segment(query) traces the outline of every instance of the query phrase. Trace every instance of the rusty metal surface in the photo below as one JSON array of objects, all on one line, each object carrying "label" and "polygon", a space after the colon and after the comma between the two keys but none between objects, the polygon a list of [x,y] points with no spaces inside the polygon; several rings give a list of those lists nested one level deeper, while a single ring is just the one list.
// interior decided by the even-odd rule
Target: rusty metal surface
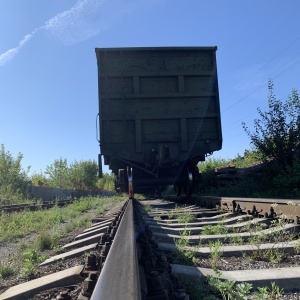
[{"label": "rusty metal surface", "polygon": [[91,298],[91,300],[106,299],[114,300],[125,299],[141,299],[138,268],[138,264],[136,248],[133,212],[133,205],[132,200],[129,200],[127,207],[109,252]]},{"label": "rusty metal surface", "polygon": [[215,207],[217,204],[223,210],[237,211],[254,215],[267,217],[271,217],[271,218],[280,216],[285,217],[289,219],[293,219],[299,222],[300,212],[300,200],[282,199],[256,198],[222,197],[215,197],[206,196],[202,197],[192,197],[197,203],[206,207]]}]

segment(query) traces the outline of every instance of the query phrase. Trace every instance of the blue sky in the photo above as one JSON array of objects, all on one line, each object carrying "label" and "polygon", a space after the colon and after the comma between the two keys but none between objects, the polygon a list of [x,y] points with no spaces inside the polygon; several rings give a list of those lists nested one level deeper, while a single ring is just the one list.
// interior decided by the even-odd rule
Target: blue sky
[{"label": "blue sky", "polygon": [[205,0],[53,0],[49,1],[33,0],[0,0],[0,142],[15,158],[20,151],[23,155],[22,165],[24,169],[31,165],[31,173],[43,171],[58,158],[66,158],[70,164],[75,161],[97,159],[99,148],[96,139],[95,121],[98,108],[97,65],[95,53],[95,47],[201,46],[218,46],[217,59],[223,134],[223,149],[215,153],[213,157],[220,158],[234,158],[238,153],[242,155],[245,149],[250,149],[250,142],[241,125],[242,120],[251,128],[257,115],[257,107],[267,109],[267,82],[269,78],[273,79],[276,94],[279,99],[286,99],[293,88],[300,90],[299,74],[300,68],[300,0]]}]

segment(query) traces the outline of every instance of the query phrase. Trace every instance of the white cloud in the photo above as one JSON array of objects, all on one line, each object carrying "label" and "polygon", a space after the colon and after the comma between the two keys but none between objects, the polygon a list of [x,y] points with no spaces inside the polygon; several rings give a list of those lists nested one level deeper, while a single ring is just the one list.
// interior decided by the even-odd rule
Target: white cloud
[{"label": "white cloud", "polygon": [[65,45],[73,45],[97,35],[106,30],[111,26],[121,20],[125,15],[142,7],[150,7],[164,1],[160,0],[82,0],[78,0],[73,7],[56,15],[44,23],[41,27],[34,29],[31,33],[24,36],[17,47],[8,50],[0,55],[0,66],[2,66],[14,58],[15,56],[26,43],[41,29],[45,30],[51,33],[61,40]]},{"label": "white cloud", "polygon": [[0,55],[0,66],[2,66],[4,65],[15,57],[15,56],[24,45],[37,33],[40,28],[36,29],[34,29],[31,33],[24,36],[23,38],[19,43],[17,47],[13,48],[12,48],[1,54]]},{"label": "white cloud", "polygon": [[45,28],[50,32],[62,40],[66,45],[72,45],[90,38],[108,29],[112,25],[118,22],[125,15],[145,5],[147,1],[143,0],[79,0],[72,8],[56,15],[45,23]]},{"label": "white cloud", "polygon": [[65,44],[74,44],[80,41],[85,40],[94,35],[97,34],[98,30],[92,28],[90,29],[89,23],[92,23],[93,19],[93,15],[98,11],[101,6],[105,1],[97,0],[99,1],[91,0],[79,0],[73,7],[56,15],[45,23],[45,29],[61,39]]}]

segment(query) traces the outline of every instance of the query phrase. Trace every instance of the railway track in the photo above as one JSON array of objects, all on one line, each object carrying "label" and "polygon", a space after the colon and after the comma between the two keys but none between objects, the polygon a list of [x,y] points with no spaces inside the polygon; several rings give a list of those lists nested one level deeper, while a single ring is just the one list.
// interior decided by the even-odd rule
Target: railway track
[{"label": "railway track", "polygon": [[[159,248],[170,255],[171,266],[175,274],[184,278],[188,286],[198,278],[199,291],[195,291],[195,286],[189,287],[186,291],[195,299],[205,299],[203,295],[208,294],[216,296],[231,284],[235,282],[223,299],[300,299],[299,287],[298,283],[300,278],[299,260],[299,240],[298,236],[299,228],[298,222],[299,208],[298,203],[285,200],[206,197],[192,199],[211,207],[215,204],[226,209],[221,210],[202,208],[192,205],[184,207],[174,207],[170,209],[165,201],[155,203],[147,202],[152,208],[146,221],[151,229],[153,238],[157,241]],[[240,298],[233,286],[242,286],[238,284],[243,284],[243,287],[251,287],[252,295],[243,294],[244,298]],[[201,278],[215,278],[208,281],[213,289],[205,291]],[[261,290],[261,294],[255,298],[254,292],[258,293]],[[280,295],[283,290],[285,294]],[[222,286],[221,282],[225,282]]]},{"label": "railway track", "polygon": [[[300,279],[300,259],[298,253],[300,246],[298,239],[300,208],[297,202],[287,203],[287,200],[228,198],[213,197],[191,198],[189,204],[186,199],[171,198],[163,200],[130,200],[103,218],[94,220],[94,225],[76,237],[73,242],[64,246],[64,252],[43,262],[39,268],[56,266],[61,262],[65,263],[75,257],[79,258],[77,264],[65,270],[59,271],[10,288],[0,295],[0,299],[145,299],[149,300],[160,299],[222,299],[220,292],[226,285],[232,284],[230,291],[234,297],[225,299],[300,299],[298,283]],[[238,287],[244,287],[244,298],[238,298]],[[246,288],[251,286],[251,294],[247,294]],[[255,296],[260,290],[261,298]],[[262,298],[264,290],[266,298]]]},{"label": "railway track", "polygon": [[49,208],[56,206],[60,207],[73,203],[74,200],[70,198],[65,198],[67,199],[60,199],[52,201],[43,201],[36,203],[28,203],[22,204],[6,205],[0,206],[0,213],[4,212],[5,213],[22,211],[23,210],[28,210],[33,211],[42,209]]}]

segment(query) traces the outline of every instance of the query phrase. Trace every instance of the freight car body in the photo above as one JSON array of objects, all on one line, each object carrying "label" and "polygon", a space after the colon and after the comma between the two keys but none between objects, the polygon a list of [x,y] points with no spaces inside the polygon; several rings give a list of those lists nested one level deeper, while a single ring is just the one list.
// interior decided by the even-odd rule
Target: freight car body
[{"label": "freight car body", "polygon": [[222,138],[216,61],[216,53],[217,47],[153,47],[149,48],[95,48],[98,66],[99,110],[99,129],[98,140],[100,145],[99,166],[101,168],[101,156],[105,157],[104,162],[116,176],[115,188],[121,192],[129,190],[129,195],[133,194],[132,187],[137,192],[144,192],[148,190],[160,190],[169,185],[173,185],[177,194],[180,195],[182,188],[186,195],[191,195],[194,186],[198,182],[200,177],[197,165],[199,161],[204,161],[206,155],[221,149],[222,145]]}]

